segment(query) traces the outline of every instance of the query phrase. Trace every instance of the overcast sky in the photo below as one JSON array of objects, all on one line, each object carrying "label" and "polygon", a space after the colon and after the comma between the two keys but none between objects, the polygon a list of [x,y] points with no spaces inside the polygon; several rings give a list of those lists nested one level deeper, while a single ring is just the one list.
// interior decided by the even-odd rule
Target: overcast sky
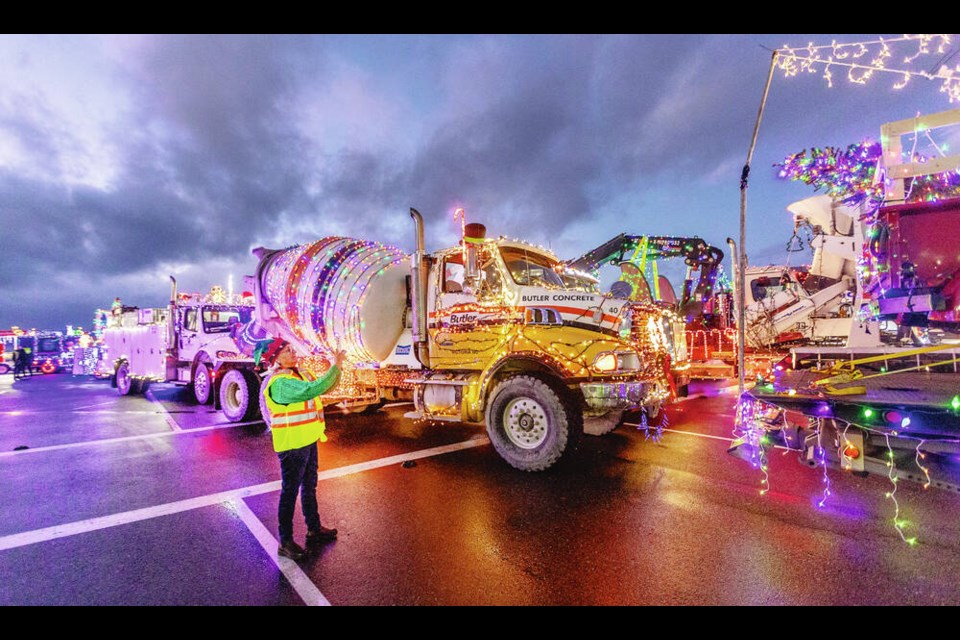
[{"label": "overcast sky", "polygon": [[[0,325],[63,330],[65,323],[90,327],[94,311],[120,296],[127,305],[164,305],[171,273],[187,291],[239,283],[256,266],[251,248],[288,246],[334,235],[371,239],[413,250],[410,205],[425,214],[428,250],[448,246],[458,240],[453,208],[464,206],[469,220],[485,223],[489,234],[523,238],[551,248],[562,257],[576,257],[618,234],[698,235],[727,253],[726,238],[739,236],[739,181],[770,61],[770,47],[876,39],[871,35],[781,35],[137,36],[3,36],[0,40]],[[837,69],[832,90],[817,73],[788,78],[779,69],[774,75],[748,188],[748,254],[752,263],[782,262],[793,222],[784,207],[814,193],[809,187],[777,179],[773,163],[805,148],[876,140],[884,122],[953,108],[938,83],[916,78],[899,92],[891,88],[897,77],[877,77],[863,85],[848,83]],[[914,63],[929,70],[941,56],[931,55]]]}]

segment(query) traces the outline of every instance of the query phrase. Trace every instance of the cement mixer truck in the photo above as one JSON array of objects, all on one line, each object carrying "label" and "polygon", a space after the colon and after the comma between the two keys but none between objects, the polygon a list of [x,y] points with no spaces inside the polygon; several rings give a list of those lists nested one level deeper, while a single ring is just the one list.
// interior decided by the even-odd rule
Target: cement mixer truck
[{"label": "cement mixer truck", "polygon": [[[321,356],[337,349],[345,349],[351,368],[343,395],[362,395],[374,388],[381,397],[405,386],[411,390],[414,408],[406,417],[434,422],[464,422],[484,425],[495,449],[509,465],[524,471],[543,471],[558,461],[582,433],[602,434],[617,428],[626,410],[639,409],[653,424],[661,414],[660,405],[671,397],[669,325],[657,306],[620,299],[599,292],[596,278],[565,267],[548,249],[506,238],[488,239],[483,224],[465,224],[461,244],[428,255],[424,248],[424,223],[419,211],[410,209],[416,232],[416,252],[408,256],[399,249],[365,240],[332,237],[282,250],[255,249],[259,262],[252,280],[257,331],[289,340],[302,357]],[[366,371],[377,374],[365,382],[357,373]]]}]

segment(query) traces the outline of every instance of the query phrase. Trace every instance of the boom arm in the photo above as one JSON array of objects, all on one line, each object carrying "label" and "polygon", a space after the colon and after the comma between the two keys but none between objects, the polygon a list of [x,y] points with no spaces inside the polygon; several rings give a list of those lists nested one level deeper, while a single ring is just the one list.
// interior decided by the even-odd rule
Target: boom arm
[{"label": "boom arm", "polygon": [[679,306],[681,313],[687,315],[700,314],[704,300],[709,297],[715,276],[724,255],[721,250],[708,244],[699,237],[647,236],[620,234],[578,258],[564,263],[567,267],[583,271],[595,271],[605,264],[609,263],[620,264],[624,262],[634,263],[640,260],[683,257],[686,265],[692,270],[699,270],[700,275],[696,286],[692,287],[689,276],[682,293]]}]

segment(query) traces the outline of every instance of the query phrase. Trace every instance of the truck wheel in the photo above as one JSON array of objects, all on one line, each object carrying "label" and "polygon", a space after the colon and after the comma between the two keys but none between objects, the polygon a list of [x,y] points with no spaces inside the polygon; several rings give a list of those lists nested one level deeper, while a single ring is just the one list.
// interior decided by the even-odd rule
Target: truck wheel
[{"label": "truck wheel", "polygon": [[565,450],[572,431],[579,428],[579,412],[545,382],[535,377],[519,375],[504,380],[498,384],[492,393],[485,417],[488,433],[495,450],[510,465],[523,471],[538,471],[546,469],[559,460]]},{"label": "truck wheel", "polygon": [[209,403],[212,398],[212,371],[209,365],[205,362],[201,362],[196,365],[193,383],[194,395],[198,404],[204,405]]},{"label": "truck wheel", "polygon": [[268,428],[271,427],[271,417],[264,396],[263,392],[271,377],[268,376],[260,381],[256,395],[261,416],[264,422]]},{"label": "truck wheel", "polygon": [[116,387],[119,394],[123,396],[129,395],[133,392],[134,382],[129,372],[129,366],[127,362],[121,362],[117,368],[115,375]]},{"label": "truck wheel", "polygon": [[231,369],[223,377],[220,387],[220,403],[225,417],[231,422],[241,422],[255,419],[260,409],[258,400],[259,392],[259,384],[253,377],[240,369]]},{"label": "truck wheel", "polygon": [[3,375],[8,373],[12,370],[11,369],[6,363],[0,363],[0,375]]},{"label": "truck wheel", "polygon": [[590,435],[606,435],[620,425],[623,419],[623,411],[611,411],[601,416],[591,416],[593,417],[584,416],[583,421],[583,433]]}]

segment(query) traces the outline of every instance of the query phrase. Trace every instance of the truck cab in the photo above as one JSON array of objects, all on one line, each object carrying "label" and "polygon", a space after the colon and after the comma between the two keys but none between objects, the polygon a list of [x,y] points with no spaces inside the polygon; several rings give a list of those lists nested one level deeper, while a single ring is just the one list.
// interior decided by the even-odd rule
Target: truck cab
[{"label": "truck cab", "polygon": [[121,395],[145,391],[150,382],[171,382],[190,387],[197,402],[202,405],[215,401],[222,405],[222,385],[238,378],[244,383],[239,391],[233,384],[227,389],[234,422],[245,416],[252,416],[256,409],[256,402],[250,403],[247,382],[257,384],[250,374],[253,364],[252,359],[238,351],[230,333],[232,326],[250,321],[253,305],[193,294],[178,294],[174,279],[170,306],[154,308],[142,308],[117,305],[107,316],[100,362],[97,366],[98,375],[109,375]]},{"label": "truck cab", "polygon": [[249,358],[237,351],[236,346],[230,335],[230,326],[236,323],[250,323],[253,307],[248,305],[200,302],[195,299],[187,298],[176,307],[176,322],[172,328],[175,348],[171,351],[176,354],[176,371],[170,371],[167,377],[182,383],[191,384],[198,404],[206,404],[217,398],[218,383],[230,368],[237,367],[248,368],[252,363]]},{"label": "truck cab", "polygon": [[416,411],[408,415],[424,419],[485,423],[495,449],[515,468],[533,471],[550,467],[582,432],[600,435],[618,426],[626,409],[644,408],[654,415],[669,396],[669,343],[661,311],[653,304],[632,302],[599,293],[596,279],[575,272],[565,273],[562,261],[545,248],[506,238],[486,239],[482,225],[468,225],[462,245],[415,259],[414,281],[423,274],[422,292],[413,295],[416,351],[425,370],[413,389]]}]

